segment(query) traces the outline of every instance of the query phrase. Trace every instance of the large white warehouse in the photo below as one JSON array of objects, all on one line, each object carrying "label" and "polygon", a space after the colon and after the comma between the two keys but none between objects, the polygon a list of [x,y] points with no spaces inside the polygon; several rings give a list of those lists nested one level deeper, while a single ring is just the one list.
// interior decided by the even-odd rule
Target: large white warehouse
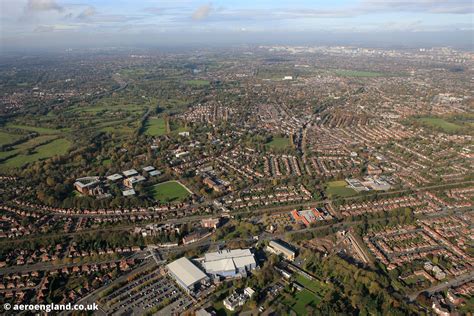
[{"label": "large white warehouse", "polygon": [[176,260],[167,265],[167,268],[170,274],[176,281],[180,286],[188,292],[194,291],[202,282],[206,282],[209,279],[206,274],[202,271],[193,263],[185,257],[181,258]]},{"label": "large white warehouse", "polygon": [[234,277],[238,275],[244,275],[248,272],[256,268],[256,264],[254,256],[249,249],[235,249],[231,250],[222,250],[205,254],[203,265],[207,273],[215,277],[217,276],[226,277]]}]

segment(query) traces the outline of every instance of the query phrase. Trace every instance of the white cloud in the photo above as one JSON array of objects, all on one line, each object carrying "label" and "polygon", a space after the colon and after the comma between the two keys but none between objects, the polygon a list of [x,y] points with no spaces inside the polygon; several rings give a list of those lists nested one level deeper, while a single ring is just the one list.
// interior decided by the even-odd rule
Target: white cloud
[{"label": "white cloud", "polygon": [[97,12],[94,7],[88,7],[77,16],[78,19],[82,20],[87,19],[95,15]]},{"label": "white cloud", "polygon": [[192,19],[195,20],[202,20],[208,17],[212,9],[212,4],[205,4],[207,5],[203,5],[197,8],[192,15]]},{"label": "white cloud", "polygon": [[472,0],[410,0],[412,1],[404,0],[364,0],[361,5],[361,10],[370,12],[385,11],[414,12],[422,12],[438,14],[472,14],[474,7]]},{"label": "white cloud", "polygon": [[34,32],[44,33],[45,32],[63,31],[74,30],[78,28],[78,27],[79,26],[75,25],[55,24],[51,25],[40,25],[35,28]]},{"label": "white cloud", "polygon": [[25,11],[29,12],[50,11],[57,11],[59,12],[63,11],[63,7],[58,4],[55,0],[28,0],[28,3],[26,4]]}]

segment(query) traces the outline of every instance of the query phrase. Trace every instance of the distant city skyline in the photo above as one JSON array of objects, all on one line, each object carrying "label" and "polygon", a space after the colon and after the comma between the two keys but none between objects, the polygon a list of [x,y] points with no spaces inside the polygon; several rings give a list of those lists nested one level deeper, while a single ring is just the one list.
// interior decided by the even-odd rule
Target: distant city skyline
[{"label": "distant city skyline", "polygon": [[305,0],[287,1],[277,0],[247,1],[220,1],[167,0],[163,1],[145,0],[130,1],[122,0],[83,0],[79,2],[68,0],[2,0],[0,14],[1,50],[20,48],[55,48],[121,45],[128,46],[181,45],[280,43],[376,44],[385,45],[452,45],[471,49],[473,45],[473,3],[469,0],[456,0],[452,1],[430,0],[407,1],[399,0],[386,1],[378,0],[350,0],[316,1]]}]

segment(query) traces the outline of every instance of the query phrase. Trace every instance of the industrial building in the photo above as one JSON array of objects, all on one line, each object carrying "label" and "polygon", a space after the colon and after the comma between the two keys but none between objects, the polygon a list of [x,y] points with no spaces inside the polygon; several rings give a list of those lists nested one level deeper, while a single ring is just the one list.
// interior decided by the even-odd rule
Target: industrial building
[{"label": "industrial building", "polygon": [[203,265],[207,273],[215,277],[228,277],[245,276],[249,272],[256,268],[256,262],[254,256],[249,249],[234,249],[232,250],[223,250],[205,254]]},{"label": "industrial building", "polygon": [[288,260],[292,261],[295,259],[296,253],[296,252],[285,245],[281,242],[279,241],[273,240],[269,242],[267,249],[267,250],[278,255],[282,255]]},{"label": "industrial building", "polygon": [[183,257],[172,262],[166,266],[170,274],[183,289],[188,293],[196,291],[202,283],[205,283],[209,281],[208,276],[186,257]]}]

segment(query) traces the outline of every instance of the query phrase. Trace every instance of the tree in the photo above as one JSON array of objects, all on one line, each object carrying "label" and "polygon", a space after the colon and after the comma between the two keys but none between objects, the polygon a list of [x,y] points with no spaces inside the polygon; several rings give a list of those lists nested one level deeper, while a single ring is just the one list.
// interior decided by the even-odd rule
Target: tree
[{"label": "tree", "polygon": [[51,177],[47,177],[46,182],[48,186],[52,187],[56,185],[56,183],[55,179]]}]

